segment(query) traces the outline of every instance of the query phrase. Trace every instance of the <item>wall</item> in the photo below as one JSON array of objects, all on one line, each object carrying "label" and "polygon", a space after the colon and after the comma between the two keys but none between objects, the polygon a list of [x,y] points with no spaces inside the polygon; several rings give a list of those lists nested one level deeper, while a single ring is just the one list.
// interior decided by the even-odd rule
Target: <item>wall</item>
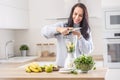
[{"label": "wall", "polygon": [[103,20],[102,11],[102,5],[101,4],[102,0],[91,0],[93,1],[89,0],[90,1],[86,0],[81,0],[81,2],[85,4],[88,10],[89,20],[90,25],[91,29],[93,42],[94,48],[93,52],[91,53],[94,55],[101,55],[105,53],[103,37],[104,33],[103,35],[103,30],[104,28],[102,18]]},{"label": "wall", "polygon": [[[14,35],[14,31],[12,30],[2,30],[1,28],[0,33],[0,58],[5,58],[5,45],[7,41],[11,40],[15,40]],[[13,49],[14,43],[10,43],[12,44],[8,44],[7,48],[8,54],[14,54],[14,50]]]},{"label": "wall", "polygon": [[120,0],[102,0],[102,7],[105,8],[120,8]]},{"label": "wall", "polygon": [[103,28],[104,26],[102,24],[102,19],[100,18],[90,18],[90,25],[92,32],[92,36],[94,49],[92,53],[92,54],[97,55],[101,55],[105,53],[104,45],[103,34],[104,36]]}]

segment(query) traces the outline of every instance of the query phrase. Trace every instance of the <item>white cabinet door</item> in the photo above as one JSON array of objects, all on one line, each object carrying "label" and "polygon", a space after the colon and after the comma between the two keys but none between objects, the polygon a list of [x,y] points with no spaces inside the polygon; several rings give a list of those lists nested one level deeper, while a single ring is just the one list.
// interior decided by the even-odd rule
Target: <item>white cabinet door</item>
[{"label": "white cabinet door", "polygon": [[3,15],[5,15],[4,19],[5,17],[5,27],[4,28],[18,29],[26,29],[28,26],[28,19],[29,15],[28,17],[28,12],[23,10],[20,10],[15,8],[7,7],[5,11],[4,10],[5,14]]},{"label": "white cabinet door", "polygon": [[28,0],[25,0],[25,4],[23,0],[0,0],[0,28],[5,29],[27,29],[28,27],[29,16],[28,11],[28,6],[27,8],[28,4],[27,6],[28,3],[26,1]]}]

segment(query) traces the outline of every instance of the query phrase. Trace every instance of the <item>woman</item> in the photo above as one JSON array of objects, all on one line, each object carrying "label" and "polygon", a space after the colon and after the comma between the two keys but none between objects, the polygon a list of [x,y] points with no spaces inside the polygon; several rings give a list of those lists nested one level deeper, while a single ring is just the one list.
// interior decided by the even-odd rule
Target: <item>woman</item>
[{"label": "woman", "polygon": [[77,58],[80,54],[84,53],[82,54],[87,54],[91,52],[93,48],[91,35],[90,32],[90,28],[88,22],[88,15],[87,10],[84,4],[80,3],[78,3],[76,4],[72,7],[70,15],[68,19],[68,22],[66,23],[62,23],[62,22],[51,25],[49,25],[45,26],[42,30],[42,34],[47,38],[56,38],[57,40],[57,49],[56,64],[59,66],[63,67],[64,65],[65,59],[67,55],[66,47],[64,38],[63,37],[68,34],[69,34],[70,30],[73,30],[71,29],[78,27],[76,28],[80,27],[82,29],[75,31],[72,32],[73,35],[77,35],[78,38],[77,41],[76,54]]}]

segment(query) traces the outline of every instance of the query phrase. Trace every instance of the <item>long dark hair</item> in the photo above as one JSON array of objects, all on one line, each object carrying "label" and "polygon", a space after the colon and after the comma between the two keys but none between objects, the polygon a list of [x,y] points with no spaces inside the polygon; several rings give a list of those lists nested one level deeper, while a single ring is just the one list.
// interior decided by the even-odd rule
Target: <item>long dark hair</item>
[{"label": "long dark hair", "polygon": [[[78,24],[80,24],[79,27],[83,28],[80,30],[82,35],[83,35],[83,36],[87,41],[89,39],[89,35],[90,29],[88,22],[88,14],[87,9],[85,5],[81,3],[78,3],[76,4],[72,7],[70,15],[68,19],[68,26],[73,27],[74,24],[72,16],[75,8],[78,7],[82,8],[83,10],[83,18],[81,22]],[[89,32],[88,33],[88,31],[89,31]]]}]

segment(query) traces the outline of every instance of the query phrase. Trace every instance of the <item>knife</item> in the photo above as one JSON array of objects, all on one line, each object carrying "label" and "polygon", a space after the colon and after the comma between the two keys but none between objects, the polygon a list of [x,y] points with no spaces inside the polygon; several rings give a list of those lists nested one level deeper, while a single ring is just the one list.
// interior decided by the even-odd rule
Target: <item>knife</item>
[{"label": "knife", "polygon": [[73,28],[72,30],[69,31],[72,32],[78,30],[82,29],[81,28],[81,27],[77,28]]},{"label": "knife", "polygon": [[[77,28],[74,28],[69,30],[69,34],[70,34],[74,31],[76,31],[82,29],[81,27]],[[56,33],[55,36],[57,35],[61,35],[61,33]]]}]

